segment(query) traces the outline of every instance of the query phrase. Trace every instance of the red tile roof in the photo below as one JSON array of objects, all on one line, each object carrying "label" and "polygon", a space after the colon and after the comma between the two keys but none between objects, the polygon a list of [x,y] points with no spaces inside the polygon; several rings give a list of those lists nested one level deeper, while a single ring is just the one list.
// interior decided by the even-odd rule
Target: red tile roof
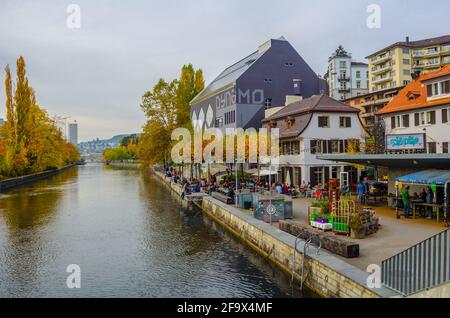
[{"label": "red tile roof", "polygon": [[[450,103],[450,97],[448,97],[430,100],[427,99],[427,87],[423,82],[433,79],[445,76],[450,75],[450,65],[446,65],[439,70],[421,75],[416,79],[412,81],[380,111],[376,114],[381,115],[425,108],[437,106]],[[414,95],[415,99],[410,99],[412,95]]]}]

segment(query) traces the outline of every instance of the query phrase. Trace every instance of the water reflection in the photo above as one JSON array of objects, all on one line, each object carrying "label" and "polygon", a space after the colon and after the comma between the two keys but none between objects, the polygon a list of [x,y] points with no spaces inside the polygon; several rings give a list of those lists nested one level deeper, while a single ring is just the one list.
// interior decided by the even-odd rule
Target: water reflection
[{"label": "water reflection", "polygon": [[[171,193],[157,181],[136,170],[106,168],[101,165],[89,165],[73,169],[51,179],[12,191],[0,197],[0,296],[7,297],[246,297],[290,297],[289,277],[273,266],[197,210],[182,205],[179,198]],[[67,276],[66,267],[70,264],[79,264],[82,270],[82,289],[70,291],[65,285]]]}]

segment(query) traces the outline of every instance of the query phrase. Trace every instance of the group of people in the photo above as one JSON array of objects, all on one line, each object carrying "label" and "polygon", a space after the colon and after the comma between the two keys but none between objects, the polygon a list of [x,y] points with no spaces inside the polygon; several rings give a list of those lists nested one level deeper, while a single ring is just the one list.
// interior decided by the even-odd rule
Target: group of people
[{"label": "group of people", "polygon": [[[408,185],[403,188],[401,195],[404,207],[404,218],[410,218],[410,215],[412,203],[412,199],[423,203],[430,204],[434,204],[434,194],[433,190],[430,186],[426,188],[422,189],[421,194],[415,193],[412,197],[410,194],[410,186]],[[425,207],[422,210],[424,214],[428,219],[432,219],[433,215],[433,211],[432,207]]]}]

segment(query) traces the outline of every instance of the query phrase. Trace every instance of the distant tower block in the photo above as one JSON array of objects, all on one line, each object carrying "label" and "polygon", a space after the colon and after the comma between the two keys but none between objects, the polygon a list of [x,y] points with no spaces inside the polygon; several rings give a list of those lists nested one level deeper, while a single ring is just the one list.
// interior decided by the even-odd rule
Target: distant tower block
[{"label": "distant tower block", "polygon": [[69,123],[68,128],[68,142],[74,145],[78,145],[78,125],[76,121],[73,123]]}]

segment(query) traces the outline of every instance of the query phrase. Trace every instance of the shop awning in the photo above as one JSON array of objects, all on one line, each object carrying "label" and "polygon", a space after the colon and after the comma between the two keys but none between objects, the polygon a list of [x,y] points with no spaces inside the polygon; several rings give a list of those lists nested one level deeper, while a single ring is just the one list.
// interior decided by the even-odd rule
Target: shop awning
[{"label": "shop awning", "polygon": [[435,185],[444,186],[450,182],[450,170],[427,170],[418,172],[405,176],[397,178],[398,183],[412,184],[427,185]]}]

